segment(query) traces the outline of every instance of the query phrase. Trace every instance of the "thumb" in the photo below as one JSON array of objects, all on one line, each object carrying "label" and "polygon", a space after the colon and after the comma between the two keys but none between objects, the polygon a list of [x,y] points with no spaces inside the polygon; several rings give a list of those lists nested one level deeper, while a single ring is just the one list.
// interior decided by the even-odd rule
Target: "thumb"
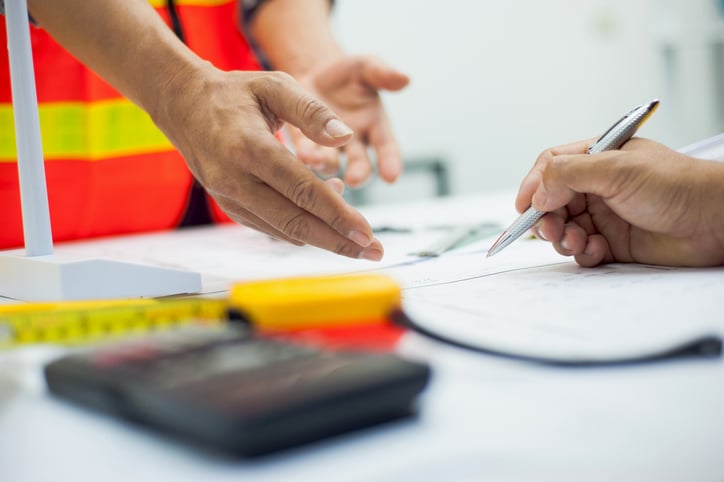
[{"label": "thumb", "polygon": [[390,91],[399,91],[408,85],[410,80],[407,75],[389,66],[374,56],[358,55],[356,56],[349,56],[331,63],[318,72],[315,81],[320,90],[324,91],[336,89],[350,84],[361,83],[368,88],[376,91],[382,89]]},{"label": "thumb", "polygon": [[352,138],[353,132],[326,104],[314,97],[289,75],[281,72],[272,72],[261,77],[259,82],[252,84],[252,91],[262,108],[266,107],[272,115],[297,127],[309,138],[318,144],[333,147],[338,147],[346,143]]},{"label": "thumb", "polygon": [[366,84],[375,89],[383,89],[391,91],[398,91],[406,87],[410,81],[409,77],[403,73],[389,66],[380,60],[373,57],[365,57],[360,59],[362,79]]}]

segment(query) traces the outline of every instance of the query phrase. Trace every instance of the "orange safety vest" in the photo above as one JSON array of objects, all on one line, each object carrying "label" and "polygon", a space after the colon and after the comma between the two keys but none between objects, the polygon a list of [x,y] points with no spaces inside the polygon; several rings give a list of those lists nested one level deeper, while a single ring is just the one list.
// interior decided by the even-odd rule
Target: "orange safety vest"
[{"label": "orange safety vest", "polygon": [[[53,238],[58,241],[106,235],[168,229],[177,226],[184,215],[193,179],[182,157],[152,122],[148,115],[71,56],[42,29],[31,27],[31,34]],[[177,9],[188,47],[223,70],[260,70],[260,64],[240,31],[238,0],[177,0]],[[7,48],[0,49],[0,249],[23,246],[23,236]],[[165,0],[148,0],[163,18],[170,24]],[[208,199],[213,220],[224,221],[229,220],[212,200]],[[0,19],[0,46],[5,46],[7,41],[4,19]]]}]

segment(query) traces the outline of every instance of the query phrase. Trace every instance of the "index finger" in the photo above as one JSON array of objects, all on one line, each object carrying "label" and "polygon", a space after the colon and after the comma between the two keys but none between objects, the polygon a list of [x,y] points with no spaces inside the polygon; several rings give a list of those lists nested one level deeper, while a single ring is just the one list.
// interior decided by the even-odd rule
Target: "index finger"
[{"label": "index finger", "polygon": [[304,88],[289,75],[279,72],[271,72],[257,77],[251,85],[251,89],[260,107],[266,111],[266,117],[275,120],[281,119],[300,129],[304,135],[319,144],[331,147],[339,147],[348,142],[352,138],[353,132],[327,105],[307,92]]},{"label": "index finger", "polygon": [[381,178],[388,182],[393,182],[398,178],[402,171],[402,164],[400,150],[397,142],[394,136],[390,122],[386,115],[383,112],[376,124],[370,129],[369,140],[377,155],[379,173]]},{"label": "index finger", "polygon": [[[342,197],[338,195],[301,163],[280,143],[272,136],[271,141],[261,142],[256,145],[257,152],[249,168],[251,173],[303,210],[315,216],[341,235],[362,247],[368,247],[373,240],[372,228],[359,212],[346,203]],[[303,241],[317,245],[316,239],[319,233],[309,232],[309,239]]]},{"label": "index finger", "polygon": [[543,178],[533,197],[535,206],[540,210],[549,211],[567,205],[576,195],[585,194],[592,194],[605,198],[613,197],[620,189],[620,182],[621,176],[616,176],[624,160],[621,151],[607,151],[591,155],[560,155],[548,164],[543,174]]},{"label": "index finger", "polygon": [[533,195],[542,181],[544,171],[549,162],[555,157],[561,155],[585,154],[588,148],[596,139],[588,139],[547,149],[540,154],[529,172],[522,181],[516,198],[515,205],[517,211],[522,213],[530,207]]}]

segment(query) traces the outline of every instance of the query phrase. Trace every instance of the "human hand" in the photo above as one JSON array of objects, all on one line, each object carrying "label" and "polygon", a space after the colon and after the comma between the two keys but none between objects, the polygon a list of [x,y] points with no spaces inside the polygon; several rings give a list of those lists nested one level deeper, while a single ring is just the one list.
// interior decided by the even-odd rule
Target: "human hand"
[{"label": "human hand", "polygon": [[394,182],[402,171],[400,151],[379,95],[380,90],[399,91],[409,83],[409,78],[405,75],[372,57],[364,56],[348,56],[336,60],[299,77],[299,81],[316,96],[327,103],[355,132],[353,137],[342,149],[319,146],[296,129],[290,129],[290,135],[295,146],[298,158],[321,174],[331,175],[340,171],[339,151],[343,150],[348,158],[344,180],[349,186],[360,187],[371,175],[373,170],[367,147],[375,149],[380,178],[388,182]]},{"label": "human hand", "polygon": [[327,106],[313,97],[288,75],[277,72],[223,72],[206,64],[198,68],[189,68],[179,73],[166,84],[152,114],[154,120],[184,156],[193,175],[232,219],[270,235],[298,245],[311,244],[349,257],[380,260],[384,252],[380,242],[373,238],[371,227],[363,217],[342,199],[340,182],[336,180],[326,183],[319,179],[294,157],[274,135],[285,121],[300,128],[304,134],[317,143],[325,146],[338,147],[350,141],[353,133]]},{"label": "human hand", "polygon": [[691,158],[650,140],[635,138],[626,143],[622,149],[593,155],[586,154],[590,140],[550,149],[542,153],[522,183],[516,201],[516,207],[521,213],[531,204],[538,210],[547,212],[534,229],[538,236],[551,242],[558,253],[573,257],[582,267],[614,262],[634,262],[659,265],[700,266],[724,264],[724,217],[721,213],[724,197],[724,164]]}]

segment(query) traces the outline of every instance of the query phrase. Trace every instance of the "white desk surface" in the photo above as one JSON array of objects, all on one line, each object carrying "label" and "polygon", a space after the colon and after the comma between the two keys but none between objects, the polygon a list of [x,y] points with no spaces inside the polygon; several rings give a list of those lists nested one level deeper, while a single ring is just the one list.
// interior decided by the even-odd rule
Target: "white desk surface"
[{"label": "white desk surface", "polygon": [[[41,379],[41,362],[59,352],[55,347],[31,347],[0,354],[0,480],[6,482],[75,481],[379,481],[482,481],[610,481],[724,481],[724,361],[720,359],[676,359],[639,365],[602,368],[555,368],[464,352],[409,334],[400,345],[400,353],[429,360],[435,370],[432,382],[420,401],[419,417],[354,433],[254,461],[242,461],[213,457],[158,435],[49,397]],[[279,248],[280,263],[255,271],[252,249],[277,249],[274,244],[247,244],[247,232],[238,226],[202,230],[70,244],[58,247],[58,252],[79,252],[174,264],[186,257],[189,267],[202,270],[206,292],[217,292],[236,279],[318,272],[367,269],[366,261],[335,261],[335,257],[311,248],[295,249],[290,256],[287,248]],[[491,218],[505,224],[514,218],[511,193],[499,196],[483,196],[396,207],[377,207],[366,211],[372,223],[400,225],[422,215],[426,222],[456,223]],[[400,252],[393,239],[386,245],[391,259]],[[249,268],[242,273],[228,271],[246,260]],[[225,245],[208,243],[210,239],[225,240]],[[228,249],[238,241],[238,253]]]}]

